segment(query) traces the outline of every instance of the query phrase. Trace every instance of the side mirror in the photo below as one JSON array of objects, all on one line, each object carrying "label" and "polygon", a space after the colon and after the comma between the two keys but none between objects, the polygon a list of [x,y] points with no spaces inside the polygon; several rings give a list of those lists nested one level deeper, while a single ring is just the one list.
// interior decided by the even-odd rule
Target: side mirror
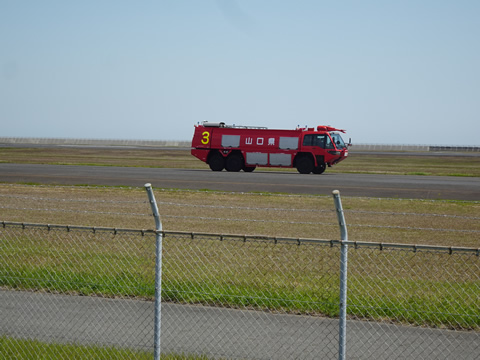
[{"label": "side mirror", "polygon": [[347,146],[350,146],[348,147],[352,146],[351,138],[349,138],[349,142],[348,142]]}]

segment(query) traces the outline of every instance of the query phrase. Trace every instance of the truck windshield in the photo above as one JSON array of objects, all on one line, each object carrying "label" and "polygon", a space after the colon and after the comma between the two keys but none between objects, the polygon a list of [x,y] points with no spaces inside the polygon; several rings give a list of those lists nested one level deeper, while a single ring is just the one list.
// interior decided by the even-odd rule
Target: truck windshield
[{"label": "truck windshield", "polygon": [[345,144],[340,134],[336,133],[330,133],[330,137],[331,135],[333,142],[334,140],[335,145],[337,148],[338,149],[342,149],[346,148]]}]

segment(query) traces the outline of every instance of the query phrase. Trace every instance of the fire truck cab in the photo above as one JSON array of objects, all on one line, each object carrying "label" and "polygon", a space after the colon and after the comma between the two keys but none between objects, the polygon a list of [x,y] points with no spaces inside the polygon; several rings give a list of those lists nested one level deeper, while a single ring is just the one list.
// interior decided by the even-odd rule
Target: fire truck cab
[{"label": "fire truck cab", "polygon": [[225,170],[235,172],[241,171],[252,172],[257,166],[264,167],[273,167],[296,168],[299,173],[306,174],[311,173],[320,174],[324,172],[326,168],[338,163],[348,156],[348,148],[339,133],[346,131],[328,126],[319,126],[315,128],[297,128],[293,130],[271,129],[260,127],[227,125],[223,122],[217,123],[202,122],[203,124],[196,125],[192,141],[191,154],[209,165],[212,171],[220,171]]}]

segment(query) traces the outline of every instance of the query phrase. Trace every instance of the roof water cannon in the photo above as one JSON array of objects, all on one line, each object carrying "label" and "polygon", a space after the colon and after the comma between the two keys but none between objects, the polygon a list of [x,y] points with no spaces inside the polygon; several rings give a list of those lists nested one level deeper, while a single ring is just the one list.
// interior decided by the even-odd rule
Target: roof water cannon
[{"label": "roof water cannon", "polygon": [[317,126],[317,131],[329,131],[327,132],[334,131],[338,131],[343,133],[347,132],[345,130],[341,129],[333,128],[335,127],[326,126],[322,125],[324,126]]}]

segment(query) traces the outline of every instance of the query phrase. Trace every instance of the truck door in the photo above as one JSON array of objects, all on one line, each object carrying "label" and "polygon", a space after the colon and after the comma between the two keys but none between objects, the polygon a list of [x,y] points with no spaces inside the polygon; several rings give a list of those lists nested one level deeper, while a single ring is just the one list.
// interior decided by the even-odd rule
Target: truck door
[{"label": "truck door", "polygon": [[326,134],[305,134],[303,141],[302,151],[306,152],[310,152],[314,157],[316,162],[315,166],[314,173],[321,174],[325,170],[327,159],[329,154],[327,153],[328,149],[334,149],[334,146],[330,137]]}]

